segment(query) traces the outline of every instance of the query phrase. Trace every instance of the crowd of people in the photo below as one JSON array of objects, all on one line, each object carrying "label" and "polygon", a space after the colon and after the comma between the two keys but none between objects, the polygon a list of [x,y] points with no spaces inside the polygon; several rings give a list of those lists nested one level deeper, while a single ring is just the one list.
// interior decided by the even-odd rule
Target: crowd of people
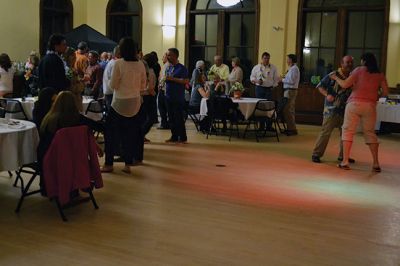
[{"label": "crowd of people", "polygon": [[[286,136],[298,135],[295,119],[295,105],[300,79],[300,73],[296,55],[292,54],[287,55],[287,72],[283,75],[279,74],[276,66],[270,63],[270,54],[266,52],[262,54],[260,63],[254,66],[249,77],[244,77],[238,56],[231,59],[231,69],[223,63],[223,58],[219,55],[214,56],[214,63],[208,70],[203,60],[197,61],[191,77],[185,66],[179,62],[179,50],[171,47],[163,56],[161,66],[156,51],[144,55],[131,38],[123,38],[112,52],[99,53],[90,49],[84,41],[78,44],[76,52],[73,48],[68,47],[64,36],[55,34],[49,39],[47,52],[40,61],[36,53],[31,53],[25,67],[28,71],[25,76],[32,94],[37,90],[40,99],[35,103],[33,115],[41,137],[38,153],[39,162],[43,157],[56,131],[64,127],[84,124],[95,130],[103,127],[105,143],[105,163],[101,170],[105,172],[113,172],[114,155],[120,155],[125,165],[123,171],[130,174],[130,167],[143,162],[144,143],[151,141],[145,137],[154,124],[160,122],[159,129],[169,129],[172,135],[165,142],[187,144],[187,138],[184,114],[188,107],[191,112],[199,113],[201,99],[227,95],[247,78],[254,84],[256,98],[273,100],[273,89],[282,83],[283,96],[287,103],[283,112],[287,127]],[[361,59],[361,66],[353,70],[353,59],[350,55],[343,57],[340,69],[324,77],[317,86],[321,94],[325,96],[324,117],[321,131],[312,154],[312,162],[320,163],[334,128],[343,129],[338,161],[343,161],[337,166],[343,169],[350,169],[348,164],[356,161],[349,157],[357,122],[362,119],[365,139],[371,150],[374,171],[380,171],[378,156],[378,141],[373,128],[376,118],[375,104],[378,96],[379,88],[383,89],[381,95],[386,95],[388,90],[385,77],[378,69],[375,57],[367,52]],[[82,96],[103,99],[107,116],[104,124],[99,124],[78,113],[82,113]],[[12,81],[14,73],[8,54],[0,54],[0,97],[5,97],[12,92]],[[191,91],[189,100],[184,97]],[[158,122],[158,112],[162,120]],[[99,147],[99,154],[103,153]]]}]

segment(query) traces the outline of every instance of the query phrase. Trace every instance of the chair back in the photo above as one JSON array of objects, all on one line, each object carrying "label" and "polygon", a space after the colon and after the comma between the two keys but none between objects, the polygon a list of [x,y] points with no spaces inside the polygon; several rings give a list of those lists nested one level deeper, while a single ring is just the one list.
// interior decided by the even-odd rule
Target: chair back
[{"label": "chair back", "polygon": [[96,189],[103,186],[97,154],[96,146],[93,134],[89,130],[87,126],[78,126],[59,129],[56,133],[49,148],[46,153],[43,160],[43,176],[48,197],[57,197],[62,205],[69,201],[69,193],[76,189],[83,189],[91,187],[91,181],[94,181]]},{"label": "chair back", "polygon": [[0,118],[4,118],[6,113],[7,101],[6,99],[0,98]]},{"label": "chair back", "polygon": [[90,102],[89,103],[87,108],[85,111],[85,115],[94,120],[99,121],[103,121],[105,118],[105,112],[106,112],[104,100],[102,99],[98,99]]},{"label": "chair back", "polygon": [[233,107],[233,103],[231,99],[227,96],[216,96],[212,98],[211,97],[208,110],[208,114],[212,119],[223,120],[229,120],[232,113]]},{"label": "chair back", "polygon": [[[13,118],[14,119],[18,119],[29,120],[26,114],[20,101],[19,101],[15,99],[3,99],[1,100],[6,100],[5,109],[5,117]],[[3,106],[4,103],[0,104]]]},{"label": "chair back", "polygon": [[275,102],[266,100],[259,100],[256,104],[256,106],[253,115],[255,117],[272,117],[273,113],[274,110],[275,112]]}]

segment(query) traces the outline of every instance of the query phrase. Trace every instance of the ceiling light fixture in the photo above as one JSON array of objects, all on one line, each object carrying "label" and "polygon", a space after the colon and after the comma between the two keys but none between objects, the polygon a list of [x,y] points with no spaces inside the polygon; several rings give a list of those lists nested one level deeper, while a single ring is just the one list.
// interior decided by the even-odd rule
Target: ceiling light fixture
[{"label": "ceiling light fixture", "polygon": [[240,2],[242,1],[240,0],[217,0],[217,3],[220,5],[224,7],[228,7],[233,6],[239,3]]}]

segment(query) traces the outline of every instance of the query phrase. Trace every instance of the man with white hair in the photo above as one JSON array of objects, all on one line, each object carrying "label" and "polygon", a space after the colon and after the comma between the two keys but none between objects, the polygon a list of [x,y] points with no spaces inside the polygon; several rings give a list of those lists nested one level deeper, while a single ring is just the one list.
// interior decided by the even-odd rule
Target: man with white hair
[{"label": "man with white hair", "polygon": [[208,73],[208,79],[212,82],[217,74],[220,77],[221,81],[224,81],[228,79],[229,75],[229,67],[223,63],[222,57],[220,55],[216,55],[214,58],[214,65],[212,65]]},{"label": "man with white hair", "polygon": [[192,73],[191,79],[190,82],[191,87],[193,88],[197,79],[198,79],[199,74],[203,73],[205,68],[205,62],[202,60],[200,60],[196,62],[196,66]]}]

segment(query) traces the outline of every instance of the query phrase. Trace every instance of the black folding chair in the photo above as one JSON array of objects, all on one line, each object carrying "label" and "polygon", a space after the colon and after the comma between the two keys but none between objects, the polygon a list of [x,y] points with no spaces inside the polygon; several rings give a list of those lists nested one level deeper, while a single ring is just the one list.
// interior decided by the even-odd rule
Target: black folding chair
[{"label": "black folding chair", "polygon": [[[209,99],[208,106],[208,115],[210,119],[210,123],[206,138],[214,132],[218,137],[218,134],[223,133],[223,130],[229,130],[229,142],[231,139],[233,131],[236,131],[239,138],[239,130],[237,122],[238,121],[237,110],[234,104],[231,99],[227,96],[216,96]],[[228,122],[230,123],[229,129],[226,127]],[[236,128],[233,128],[235,124]]]},{"label": "black folding chair", "polygon": [[[278,143],[279,139],[277,128],[276,112],[275,107],[275,102],[266,100],[259,100],[256,104],[255,108],[252,115],[248,120],[249,122],[246,127],[243,136],[244,139],[247,132],[254,131],[256,140],[258,143],[260,137],[266,137],[268,131],[273,130],[271,131],[275,134],[271,136],[276,136]],[[272,126],[269,130],[267,127],[261,128],[258,126],[261,124],[265,124],[266,122]],[[252,123],[255,129],[252,130],[249,129]],[[260,132],[263,135],[259,135]]]},{"label": "black folding chair", "polygon": [[276,101],[276,119],[278,127],[280,133],[285,133],[287,129],[286,124],[283,113],[286,106],[288,102],[288,98],[284,97],[280,99],[282,100]]},{"label": "black folding chair", "polygon": [[104,130],[106,115],[106,108],[105,104],[104,99],[100,98],[99,99],[89,102],[87,109],[85,111],[85,116],[91,115],[89,114],[91,113],[96,114],[100,114],[101,116],[100,120],[95,120],[99,125],[95,131],[96,141],[101,133],[104,134]]},{"label": "black folding chair", "polygon": [[[16,172],[17,177],[14,186],[16,186],[18,180],[22,181],[21,182],[21,190],[22,194],[20,198],[17,206],[15,210],[16,213],[19,213],[21,207],[24,199],[25,199],[25,197],[39,193],[43,192],[42,191],[41,189],[30,191],[29,190],[33,182],[36,178],[36,177],[40,177],[40,173],[39,169],[38,164],[37,162],[33,163],[24,165],[17,171]],[[21,173],[25,173],[30,174],[32,175],[29,180],[26,186],[24,186],[24,183],[22,178]]]},{"label": "black folding chair", "polygon": [[16,116],[12,118],[18,119],[29,120],[26,114],[20,101],[19,101],[15,99],[0,99],[1,101],[0,103],[1,107],[0,112],[3,112],[4,114],[3,118],[4,117],[8,114],[16,114]]}]

